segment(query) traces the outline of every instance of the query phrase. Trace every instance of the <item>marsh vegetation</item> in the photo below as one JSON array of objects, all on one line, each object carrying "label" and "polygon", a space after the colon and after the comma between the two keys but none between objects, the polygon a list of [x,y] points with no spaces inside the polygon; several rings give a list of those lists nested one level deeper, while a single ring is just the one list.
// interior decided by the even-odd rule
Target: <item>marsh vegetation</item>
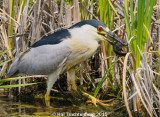
[{"label": "marsh vegetation", "polygon": [[[0,93],[7,93],[11,97],[16,97],[16,100],[22,100],[26,97],[33,97],[33,100],[37,96],[43,97],[46,90],[46,76],[34,76],[18,77],[10,79],[5,77],[10,65],[14,59],[20,52],[24,52],[26,50],[35,42],[41,39],[42,36],[48,35],[58,30],[67,28],[80,21],[90,19],[95,19],[104,22],[111,31],[128,44],[127,54],[124,56],[116,56],[111,45],[105,42],[101,42],[102,46],[98,48],[96,54],[86,61],[80,64],[76,69],[76,79],[77,85],[80,89],[101,100],[106,100],[111,99],[114,106],[110,115],[111,115],[115,112],[122,110],[126,113],[126,116],[154,116],[158,117],[160,114],[160,56],[160,12],[160,0],[98,0],[100,1],[92,0],[1,0],[0,3],[0,89]],[[51,95],[59,97],[61,94],[68,95],[68,91],[72,88],[66,83],[70,80],[67,74],[62,74],[53,88]],[[68,98],[69,104],[77,104],[81,103],[85,104],[85,99],[79,100],[75,95]],[[120,113],[119,116],[123,116]]]}]

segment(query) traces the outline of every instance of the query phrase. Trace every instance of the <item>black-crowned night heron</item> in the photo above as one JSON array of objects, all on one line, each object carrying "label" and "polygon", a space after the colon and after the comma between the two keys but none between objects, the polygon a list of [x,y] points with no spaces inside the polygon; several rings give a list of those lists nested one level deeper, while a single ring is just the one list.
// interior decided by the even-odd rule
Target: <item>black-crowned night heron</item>
[{"label": "black-crowned night heron", "polygon": [[50,100],[50,92],[52,87],[56,81],[59,75],[67,71],[68,71],[69,74],[71,79],[72,87],[73,90],[77,90],[77,87],[75,81],[75,70],[74,68],[83,61],[90,57],[94,54],[97,49],[99,45],[99,42],[103,40],[107,40],[110,44],[114,45],[115,43],[115,46],[117,42],[123,46],[125,46],[125,44],[107,28],[105,24],[99,21],[95,20],[87,20],[78,23],[74,25],[67,29],[64,29],[60,31],[54,33],[48,36],[43,37],[42,39],[32,45],[28,50],[21,54],[17,56],[13,63],[12,63],[8,72],[8,76],[6,77],[13,77],[19,75],[17,74],[39,75],[48,75],[48,82],[47,91],[45,96],[45,100],[48,101]]}]

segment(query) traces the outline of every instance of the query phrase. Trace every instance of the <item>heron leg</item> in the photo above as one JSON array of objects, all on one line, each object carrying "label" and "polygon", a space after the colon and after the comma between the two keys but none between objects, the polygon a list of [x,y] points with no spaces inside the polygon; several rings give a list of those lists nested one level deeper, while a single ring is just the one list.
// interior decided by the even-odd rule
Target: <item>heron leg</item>
[{"label": "heron leg", "polygon": [[68,71],[68,72],[71,79],[72,89],[75,91],[77,91],[77,86],[75,80],[75,69],[73,68]]},{"label": "heron leg", "polygon": [[46,106],[50,106],[50,92],[47,91],[45,95],[45,100]]},{"label": "heron leg", "polygon": [[57,72],[53,72],[55,73],[50,74],[48,78],[47,91],[45,95],[45,100],[46,106],[50,106],[50,92],[59,75]]}]

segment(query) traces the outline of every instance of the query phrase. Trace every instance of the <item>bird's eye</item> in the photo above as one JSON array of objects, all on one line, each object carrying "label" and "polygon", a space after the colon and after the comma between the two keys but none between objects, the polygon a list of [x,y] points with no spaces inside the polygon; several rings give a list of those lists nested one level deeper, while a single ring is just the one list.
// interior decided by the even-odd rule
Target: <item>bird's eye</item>
[{"label": "bird's eye", "polygon": [[98,31],[102,31],[102,27],[100,26],[98,27],[97,28]]}]

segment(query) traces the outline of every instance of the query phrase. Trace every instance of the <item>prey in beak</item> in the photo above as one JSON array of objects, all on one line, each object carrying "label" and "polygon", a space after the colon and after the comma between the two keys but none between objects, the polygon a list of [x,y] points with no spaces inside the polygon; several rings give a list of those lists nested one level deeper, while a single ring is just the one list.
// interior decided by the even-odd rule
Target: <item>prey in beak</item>
[{"label": "prey in beak", "polygon": [[98,34],[102,35],[105,41],[106,39],[112,46],[113,44],[113,48],[114,52],[120,56],[122,56],[126,55],[126,52],[123,52],[124,48],[126,50],[127,49],[127,45],[122,41],[119,39],[121,38],[119,38],[115,35],[106,27],[106,29],[102,27],[98,27],[97,30],[98,30]]}]

